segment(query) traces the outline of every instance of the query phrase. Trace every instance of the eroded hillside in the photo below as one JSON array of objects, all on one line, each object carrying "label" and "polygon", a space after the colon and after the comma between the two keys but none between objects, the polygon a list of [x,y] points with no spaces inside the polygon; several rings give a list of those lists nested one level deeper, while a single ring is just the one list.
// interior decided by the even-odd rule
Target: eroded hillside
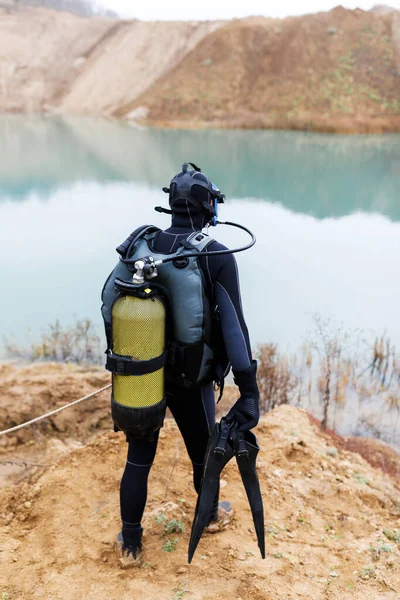
[{"label": "eroded hillside", "polygon": [[347,132],[369,132],[400,131],[400,12],[349,10],[339,7],[329,12],[284,19],[251,18],[228,22],[145,22],[98,17],[87,19],[52,10],[22,6],[7,8],[0,5],[0,112],[35,112],[122,117],[147,123],[171,126],[201,126],[284,128]]},{"label": "eroded hillside", "polygon": [[[257,432],[261,449],[258,466],[265,507],[267,554],[264,562],[259,556],[247,501],[235,464],[229,464],[222,476],[222,498],[232,500],[236,513],[234,523],[224,533],[203,536],[191,566],[187,566],[187,547],[195,503],[190,464],[176,425],[168,418],[161,433],[157,456],[150,477],[148,504],[144,520],[144,555],[141,567],[133,571],[122,571],[114,553],[113,544],[119,528],[119,482],[126,457],[126,444],[121,434],[99,433],[87,445],[71,438],[93,434],[93,423],[100,430],[106,408],[104,400],[97,399],[98,421],[95,405],[73,409],[73,414],[35,431],[34,439],[15,440],[0,450],[0,464],[18,459],[18,451],[30,451],[25,461],[39,464],[17,483],[0,491],[0,593],[10,600],[45,598],[63,600],[105,600],[139,596],[144,600],[178,600],[224,600],[228,598],[252,600],[397,600],[400,583],[400,489],[398,480],[367,463],[359,454],[347,451],[333,438],[322,434],[304,411],[286,406],[276,409],[261,419]],[[57,402],[71,400],[80,388],[84,392],[104,382],[99,372],[50,364],[46,398],[45,366],[22,369],[4,367],[2,395],[21,409],[21,420],[37,409],[34,402],[37,397],[42,410]],[[165,533],[160,513],[168,520],[176,519],[185,527],[183,532]],[[48,440],[45,456],[37,456],[41,440]],[[6,424],[2,415],[0,429]]]},{"label": "eroded hillside", "polygon": [[30,7],[5,8],[0,6],[0,112],[59,112],[71,114],[109,115],[135,98],[155,82],[157,78],[173,67],[206,35],[220,26],[218,22],[153,22],[125,21],[102,17],[82,18],[69,13]]},{"label": "eroded hillside", "polygon": [[206,37],[185,59],[132,104],[117,114],[121,115],[140,105],[148,108],[148,118],[154,122],[212,123],[224,126],[305,128],[338,131],[381,131],[400,130],[400,13],[379,15],[359,10],[352,11],[339,7],[331,12],[273,21],[266,19],[251,19],[230,22],[217,32]]}]

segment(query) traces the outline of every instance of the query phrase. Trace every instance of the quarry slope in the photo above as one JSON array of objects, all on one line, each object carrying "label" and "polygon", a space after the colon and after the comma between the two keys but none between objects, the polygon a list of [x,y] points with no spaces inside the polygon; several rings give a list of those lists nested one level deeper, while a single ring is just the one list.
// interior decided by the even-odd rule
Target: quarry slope
[{"label": "quarry slope", "polygon": [[279,20],[255,17],[227,22],[144,22],[101,17],[87,18],[48,9],[12,5],[8,7],[0,4],[0,112],[37,112],[122,117],[156,125],[182,127],[204,127],[286,128],[344,132],[369,132],[400,131],[400,12],[385,13],[337,8],[329,12]]},{"label": "quarry slope", "polygon": [[329,12],[279,20],[256,18],[230,22],[217,32],[207,36],[175,67],[131,104],[118,112],[119,117],[139,106],[147,108],[149,121],[153,123],[200,126],[207,124],[229,127],[270,127],[350,132],[367,132],[400,131],[400,13],[378,15],[360,10],[349,10],[339,7]]},{"label": "quarry slope", "polygon": [[73,114],[109,115],[144,91],[159,77],[175,65],[206,35],[220,26],[221,22],[146,22],[118,20],[104,17],[84,18],[64,12],[26,6],[2,8],[0,3],[0,112],[57,112]]},{"label": "quarry slope", "polygon": [[[54,427],[36,432],[34,439],[19,444],[15,441],[1,450],[0,463],[14,459],[21,449],[29,450],[29,461],[38,463],[36,442],[43,436],[47,441],[45,460],[18,483],[0,489],[0,592],[11,600],[40,598],[64,600],[131,598],[139,594],[143,600],[186,598],[196,600],[238,599],[257,600],[333,599],[338,600],[397,600],[400,586],[400,522],[399,481],[371,466],[360,455],[332,445],[332,438],[321,434],[304,411],[283,405],[262,418],[256,431],[261,449],[258,465],[265,510],[267,556],[264,562],[259,556],[247,501],[235,465],[229,465],[223,475],[221,497],[232,501],[236,512],[234,523],[225,533],[203,536],[191,567],[186,562],[188,540],[195,503],[190,464],[175,422],[168,418],[162,431],[155,463],[150,476],[148,503],[144,520],[144,553],[142,566],[134,571],[122,570],[112,549],[119,527],[119,483],[126,456],[126,444],[121,434],[92,432],[96,411],[74,415],[80,429],[67,416],[59,433]],[[10,391],[22,391],[27,383],[46,376],[25,370],[18,372],[7,366],[9,387],[2,388],[2,395],[11,398]],[[155,517],[160,513],[183,522],[186,531],[166,535]],[[67,384],[75,393],[85,380],[83,370],[69,368],[69,381],[60,392],[67,399]],[[49,372],[49,390],[66,375],[66,366]],[[88,372],[85,391],[96,383],[100,373]],[[90,442],[82,444],[85,418]],[[104,397],[97,407],[102,416],[108,402]],[[44,384],[36,384],[44,403]]]}]

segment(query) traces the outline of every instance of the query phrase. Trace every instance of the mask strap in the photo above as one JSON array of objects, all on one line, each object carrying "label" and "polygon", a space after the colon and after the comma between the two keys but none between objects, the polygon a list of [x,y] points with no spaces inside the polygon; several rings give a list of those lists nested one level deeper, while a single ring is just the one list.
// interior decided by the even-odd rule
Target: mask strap
[{"label": "mask strap", "polygon": [[184,162],[182,166],[182,172],[185,173],[186,173],[189,165],[197,172],[201,172],[201,168],[197,167],[193,162]]}]

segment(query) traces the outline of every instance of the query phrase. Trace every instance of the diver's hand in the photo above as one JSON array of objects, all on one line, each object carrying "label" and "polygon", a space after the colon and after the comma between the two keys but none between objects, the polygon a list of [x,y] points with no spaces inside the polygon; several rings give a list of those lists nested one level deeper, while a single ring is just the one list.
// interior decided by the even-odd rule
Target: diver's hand
[{"label": "diver's hand", "polygon": [[239,431],[247,431],[255,427],[259,420],[259,394],[256,377],[257,366],[257,362],[253,361],[251,365],[247,369],[240,371],[233,370],[234,380],[240,391],[240,397],[226,416],[227,421],[237,421]]}]

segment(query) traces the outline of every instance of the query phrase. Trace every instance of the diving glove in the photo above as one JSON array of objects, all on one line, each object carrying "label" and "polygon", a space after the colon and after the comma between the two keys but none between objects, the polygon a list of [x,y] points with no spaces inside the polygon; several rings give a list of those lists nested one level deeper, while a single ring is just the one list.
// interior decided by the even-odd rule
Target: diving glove
[{"label": "diving glove", "polygon": [[255,427],[259,420],[259,394],[256,377],[257,365],[257,361],[253,360],[251,365],[247,368],[241,371],[233,370],[234,380],[240,391],[240,397],[228,413],[226,419],[230,422],[234,420],[239,424],[238,430],[242,432],[247,431]]}]

